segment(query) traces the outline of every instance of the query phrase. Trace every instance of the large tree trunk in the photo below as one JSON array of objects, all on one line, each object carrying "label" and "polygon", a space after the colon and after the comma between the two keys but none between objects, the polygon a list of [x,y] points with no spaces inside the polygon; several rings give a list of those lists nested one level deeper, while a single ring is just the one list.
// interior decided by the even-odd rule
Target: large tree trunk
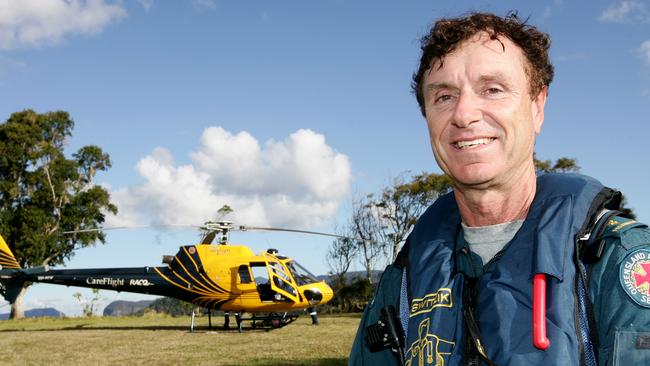
[{"label": "large tree trunk", "polygon": [[23,318],[25,317],[24,310],[24,301],[23,303],[25,292],[26,294],[27,287],[25,286],[21,288],[20,292],[15,301],[11,306],[10,318],[13,319],[18,319]]},{"label": "large tree trunk", "polygon": [[372,269],[373,269],[371,264],[370,261],[367,261],[366,264],[366,272],[367,278],[369,283],[372,284]]}]

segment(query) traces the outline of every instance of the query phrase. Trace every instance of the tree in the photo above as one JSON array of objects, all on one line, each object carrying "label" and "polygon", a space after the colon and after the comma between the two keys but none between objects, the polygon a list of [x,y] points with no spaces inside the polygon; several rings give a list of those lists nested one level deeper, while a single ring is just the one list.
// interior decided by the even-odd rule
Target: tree
[{"label": "tree", "polygon": [[406,182],[401,178],[397,178],[391,186],[385,188],[382,192],[379,200],[374,203],[381,222],[379,233],[380,240],[385,243],[388,250],[387,257],[389,261],[393,262],[411,230],[422,213],[441,195],[448,192],[451,188],[451,180],[446,174],[422,173],[412,177],[412,181]]},{"label": "tree", "polygon": [[[564,157],[557,159],[554,163],[549,160],[540,161],[534,155],[534,161],[537,172],[550,173],[548,172],[562,173],[573,172],[577,173],[581,170],[577,163],[576,159],[568,158]],[[636,220],[636,216],[632,208],[627,207],[627,199],[622,193],[620,206],[618,210],[621,212],[621,216]]]},{"label": "tree", "polygon": [[334,287],[337,289],[345,286],[346,282],[345,276],[358,253],[359,247],[353,239],[349,238],[336,238],[329,249],[326,257],[326,261],[331,271],[330,272],[333,277],[334,275]]},{"label": "tree", "polygon": [[328,263],[334,274],[346,273],[353,257],[357,256],[366,270],[367,280],[372,282],[372,270],[382,257],[388,262],[394,261],[406,238],[419,217],[429,205],[442,194],[447,193],[451,188],[451,179],[446,175],[430,173],[422,173],[412,177],[411,181],[405,182],[403,178],[396,178],[392,185],[383,189],[376,199],[374,194],[367,195],[363,198],[353,201],[351,218],[346,231],[352,240],[348,242],[344,241],[335,241],[328,254]]},{"label": "tree", "polygon": [[[97,228],[104,222],[106,212],[117,213],[117,207],[111,203],[109,194],[103,187],[92,184],[97,171],[106,171],[111,165],[109,156],[96,146],[83,146],[68,159],[63,152],[67,139],[71,137],[74,123],[67,112],[57,111],[39,114],[29,109],[12,114],[6,122],[0,125],[0,230],[20,264],[24,268],[47,265],[60,265],[73,256],[76,249],[91,245],[97,241],[104,242],[106,236],[100,231],[88,232],[66,235],[62,232]],[[12,307],[11,318],[24,317],[22,299],[29,283],[25,283]]]},{"label": "tree", "polygon": [[380,223],[374,209],[373,194],[352,202],[352,216],[349,225],[349,232],[353,233],[352,241],[353,240],[360,256],[360,260],[366,271],[368,283],[372,283],[372,271],[381,255],[384,250],[384,244],[379,239]]},{"label": "tree", "polygon": [[191,315],[192,311],[194,311],[195,305],[184,301],[173,298],[167,297],[163,297],[155,300],[144,310],[143,309],[142,314],[148,310],[152,310],[159,313],[163,313],[168,314],[172,316],[180,316]]},{"label": "tree", "polygon": [[100,294],[100,289],[92,289],[93,297],[87,300],[79,291],[72,296],[82,305],[82,310],[83,316],[88,317],[92,317],[94,314],[97,307],[98,303],[101,299]]},{"label": "tree", "polygon": [[560,173],[577,172],[581,169],[577,164],[576,159],[563,157],[556,160],[554,163],[550,160],[538,160],[535,154],[533,155],[535,168],[538,173],[547,173],[551,172]]},{"label": "tree", "polygon": [[219,221],[224,220],[227,215],[228,215],[235,211],[228,205],[223,205],[218,211],[217,209],[218,216],[217,221]]},{"label": "tree", "polygon": [[374,287],[367,278],[356,278],[348,285],[343,286],[336,292],[332,301],[332,305],[338,307],[343,312],[361,312],[372,297],[374,291]]}]

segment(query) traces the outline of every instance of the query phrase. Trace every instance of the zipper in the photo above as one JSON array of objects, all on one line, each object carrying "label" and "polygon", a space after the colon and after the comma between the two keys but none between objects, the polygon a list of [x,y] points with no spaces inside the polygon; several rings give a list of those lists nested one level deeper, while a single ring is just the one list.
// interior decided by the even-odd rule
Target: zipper
[{"label": "zipper", "polygon": [[480,277],[484,268],[474,261],[471,253],[468,247],[464,246],[459,251],[468,259],[472,273],[471,278],[465,278],[463,292],[463,312],[465,327],[467,332],[464,336],[465,340],[465,352],[466,362],[468,366],[479,365],[481,361],[489,366],[497,366],[488,356],[482,344],[480,337],[480,331],[476,319],[478,319],[478,308],[477,306]]},{"label": "zipper", "polygon": [[502,249],[493,256],[483,267],[484,272],[488,272],[488,267],[490,267],[504,255],[506,247],[505,249],[505,247]]},{"label": "zipper", "polygon": [[582,267],[579,263],[576,267],[576,272],[575,287],[573,295],[576,306],[574,308],[574,315],[576,335],[578,340],[580,360],[580,366],[586,366],[585,357],[585,340],[583,339],[581,327],[582,320],[580,314],[581,308],[580,310],[581,304],[579,296],[579,282],[584,277]]}]

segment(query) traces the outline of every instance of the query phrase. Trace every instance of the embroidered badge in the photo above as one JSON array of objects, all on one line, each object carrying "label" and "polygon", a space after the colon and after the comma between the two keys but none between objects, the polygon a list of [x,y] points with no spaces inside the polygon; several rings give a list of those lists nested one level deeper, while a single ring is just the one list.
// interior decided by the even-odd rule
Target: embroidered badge
[{"label": "embroidered badge", "polygon": [[620,281],[623,288],[628,295],[638,304],[644,307],[650,308],[650,249],[640,249],[631,253],[625,258],[620,267]]},{"label": "embroidered badge", "polygon": [[448,364],[448,358],[451,354],[455,343],[441,338],[434,334],[431,334],[429,329],[430,319],[426,318],[419,324],[418,331],[418,339],[412,343],[408,349],[405,349],[405,366],[424,366],[428,365],[441,366]]}]

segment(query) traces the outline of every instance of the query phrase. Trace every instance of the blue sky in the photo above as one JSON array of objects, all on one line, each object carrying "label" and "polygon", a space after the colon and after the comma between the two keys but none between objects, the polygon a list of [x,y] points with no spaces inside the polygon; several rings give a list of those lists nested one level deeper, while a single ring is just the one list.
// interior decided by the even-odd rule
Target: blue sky
[{"label": "blue sky", "polygon": [[[225,203],[234,207],[237,221],[252,225],[276,225],[331,231],[345,222],[351,197],[379,190],[401,173],[439,172],[430,151],[425,126],[410,90],[410,79],[419,59],[419,39],[435,19],[483,9],[502,15],[513,8],[553,38],[551,53],[556,72],[546,110],[546,120],[536,148],[539,158],[552,159],[564,156],[576,158],[583,172],[623,191],[642,221],[650,220],[648,132],[650,121],[650,1],[543,1],[524,4],[512,1],[394,1],[126,1],[0,0],[0,118],[5,119],[13,112],[28,108],[41,112],[60,109],[68,111],[77,123],[68,147],[70,153],[87,144],[97,144],[112,156],[113,168],[96,179],[109,188],[120,206],[121,214],[109,224],[185,223],[199,224]],[[80,250],[67,267],[109,267],[157,265],[163,254],[174,254],[180,244],[192,244],[198,236],[193,230],[110,232],[106,245]],[[235,234],[233,241],[250,245],[256,251],[275,246],[318,274],[328,272],[324,259],[329,239],[268,233]],[[36,284],[28,293],[26,306],[54,306],[71,315],[81,311],[71,294],[81,290]],[[144,297],[102,291],[103,302]]]}]

